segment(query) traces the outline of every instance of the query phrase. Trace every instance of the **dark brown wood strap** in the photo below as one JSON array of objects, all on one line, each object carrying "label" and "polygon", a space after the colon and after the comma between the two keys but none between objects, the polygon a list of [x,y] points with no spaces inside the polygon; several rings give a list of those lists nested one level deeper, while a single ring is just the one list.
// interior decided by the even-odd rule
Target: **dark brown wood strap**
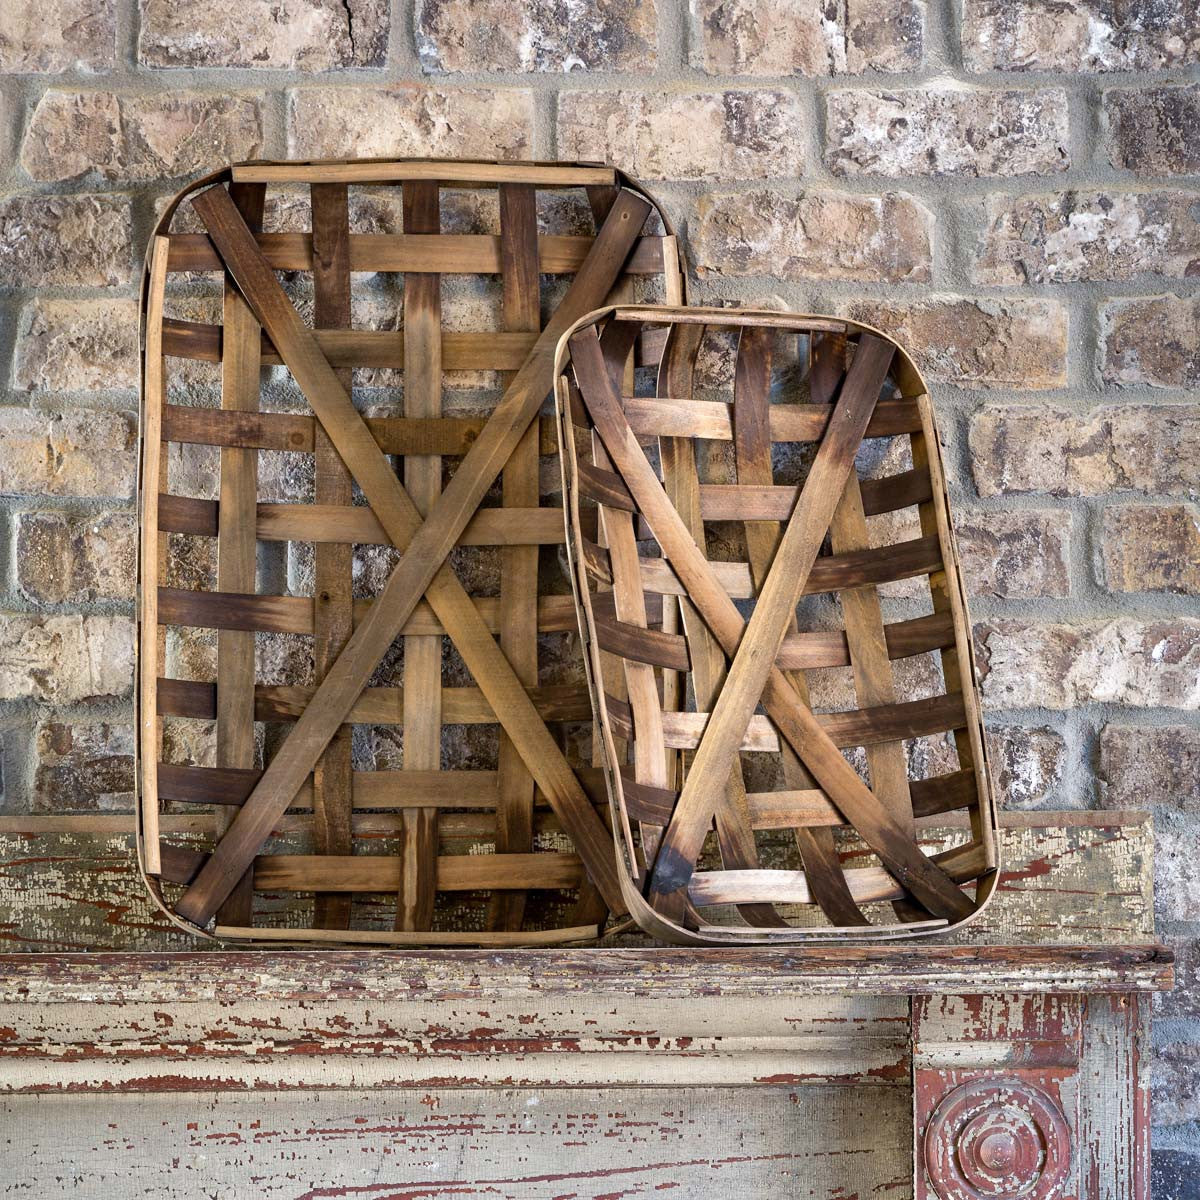
[{"label": "dark brown wood strap", "polygon": [[[313,183],[310,188],[313,249],[314,321],[317,326],[347,328],[351,325],[348,189],[344,183]],[[350,544],[319,543],[314,546],[314,679],[318,685],[349,639],[353,629],[352,548]],[[318,854],[347,855],[352,851],[351,727],[343,724],[331,739],[313,771],[313,847]],[[314,430],[314,498],[317,505],[348,506],[353,500],[351,476],[323,428],[318,423]],[[345,894],[317,893],[314,902],[314,925],[319,928],[349,929],[351,919],[351,898]],[[349,395],[351,388],[351,371],[344,367],[337,376]]]},{"label": "dark brown wood strap", "polygon": [[[503,326],[509,331],[537,333],[541,326],[536,193],[529,184],[500,184],[499,190]],[[501,554],[500,587],[500,646],[526,688],[537,687],[538,663],[536,604],[539,552],[534,545],[507,547]],[[496,841],[496,853],[527,853],[533,850],[534,782],[513,740],[501,730],[498,751],[499,786]],[[532,424],[515,448],[502,474],[501,497],[504,508],[528,511],[538,507],[540,489],[537,427]],[[525,892],[496,892],[489,905],[488,928],[515,930],[522,927],[526,902]]]},{"label": "dark brown wood strap", "polygon": [[[219,591],[254,592],[256,585],[257,559],[253,517],[257,500],[257,451],[230,447],[220,450],[220,504],[217,543],[217,584]],[[254,765],[255,747],[254,710],[255,648],[253,634],[224,628],[217,635],[217,684],[216,745],[217,766],[229,768],[248,768]],[[259,405],[261,333],[253,312],[238,292],[231,275],[224,279],[223,322],[226,350],[222,365],[222,410],[254,413]],[[249,925],[252,919],[253,895],[251,875],[245,872],[217,914],[222,923]],[[231,185],[230,201],[252,231],[261,228],[265,199],[264,185]]]},{"label": "dark brown wood strap", "polygon": [[[761,696],[765,707],[816,779],[888,867],[934,915],[963,919],[974,909],[950,879],[899,829],[858,777],[778,670],[769,675]],[[735,652],[741,641],[745,624],[666,496],[621,412],[620,400],[604,372],[595,332],[582,331],[572,339],[572,362],[578,376],[581,370],[588,383],[586,390],[579,380],[589,411],[617,467],[686,583],[692,600],[728,654]],[[680,874],[685,882],[694,867],[694,859],[680,866]]]},{"label": "dark brown wood strap", "polygon": [[449,628],[457,625],[456,645],[523,754],[562,819],[587,867],[614,911],[623,911],[610,839],[549,732],[533,712],[526,693],[491,636],[475,626],[476,611],[444,562],[452,545],[535,415],[550,386],[554,347],[561,331],[602,299],[620,272],[651,207],[638,197],[623,191],[562,303],[424,525],[330,367],[296,313],[223,188],[216,187],[195,198],[192,203],[304,392],[397,545],[407,550],[370,614],[359,626],[321,686],[321,700],[306,711],[200,875],[176,905],[181,917],[205,924],[255,854],[352,705],[359,690],[425,592]]}]

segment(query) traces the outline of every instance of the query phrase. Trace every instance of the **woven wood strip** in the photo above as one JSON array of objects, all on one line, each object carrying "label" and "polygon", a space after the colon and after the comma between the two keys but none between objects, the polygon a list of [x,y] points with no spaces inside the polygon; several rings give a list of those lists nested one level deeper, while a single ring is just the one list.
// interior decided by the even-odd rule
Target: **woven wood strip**
[{"label": "woven wood strip", "polygon": [[[973,917],[990,895],[997,864],[994,822],[970,657],[969,630],[926,387],[909,359],[892,341],[856,323],[776,314],[614,307],[581,322],[560,349],[557,400],[572,532],[573,583],[587,624],[589,681],[599,719],[630,912],[647,932],[687,944],[803,940],[826,935],[904,937],[956,926]],[[946,854],[928,858],[918,846],[918,820],[959,808],[971,815],[969,839]],[[667,329],[667,340],[654,388],[628,389],[624,370],[630,349],[650,329]],[[678,784],[655,774],[663,749],[682,753],[686,770]],[[873,854],[878,865],[845,868],[842,857],[852,847],[859,862]],[[909,760],[933,768],[910,780]],[[598,512],[597,540],[587,530]]]},{"label": "woven wood strip", "polygon": [[[609,168],[423,161],[245,166],[208,178],[172,203],[156,233],[148,283],[142,510],[142,567],[139,796],[143,867],[163,908],[190,928],[252,938],[259,920],[255,892],[293,889],[313,895],[311,937],[379,942],[379,902],[354,902],[359,893],[391,893],[395,942],[515,944],[593,935],[624,903],[598,775],[583,764],[565,730],[592,715],[584,680],[568,678],[575,613],[568,580],[548,568],[565,537],[562,510],[544,484],[544,455],[558,452],[554,421],[540,412],[553,387],[553,353],[561,332],[607,299],[629,299],[633,284],[671,302],[683,295],[677,250],[669,225],[636,184]],[[160,805],[215,805],[221,832],[208,853],[183,859],[160,833]],[[194,299],[209,272],[224,272],[220,324]],[[296,191],[275,196],[273,184],[304,185],[312,221],[305,231],[273,224],[296,219]],[[374,221],[383,202],[395,205],[397,233],[359,232],[360,210]],[[286,366],[291,399],[259,404],[273,365]],[[401,309],[383,328],[354,328],[361,304],[375,322],[392,297]],[[662,338],[640,339],[632,360],[656,365]],[[543,275],[572,276],[561,301],[543,289]],[[192,758],[216,721],[216,758]],[[176,228],[181,201],[206,232]],[[203,563],[215,547],[221,569],[205,581]],[[379,567],[387,550],[402,551],[381,583]],[[205,461],[216,466],[217,489],[206,493]],[[203,664],[212,638],[219,649],[211,675]],[[384,184],[361,203],[358,183]],[[453,226],[470,211],[471,233]]]}]

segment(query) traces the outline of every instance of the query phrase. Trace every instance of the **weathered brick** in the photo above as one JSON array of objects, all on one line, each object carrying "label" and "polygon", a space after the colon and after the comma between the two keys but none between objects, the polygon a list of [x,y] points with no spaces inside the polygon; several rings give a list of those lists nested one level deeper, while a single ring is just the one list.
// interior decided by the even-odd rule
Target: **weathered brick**
[{"label": "weathered brick", "polygon": [[115,0],[5,0],[3,18],[0,22],[0,73],[59,73],[73,70],[102,71],[115,63],[116,39]]},{"label": "weathered brick", "polygon": [[814,0],[697,0],[692,4],[693,65],[712,74],[826,76],[867,71],[906,71],[918,68],[923,60],[924,6],[916,0],[851,0],[833,7]]},{"label": "weathered brick", "polygon": [[560,96],[558,112],[558,153],[563,158],[619,162],[639,178],[661,180],[754,179],[798,174],[803,168],[802,131],[804,119],[800,98],[790,92],[755,90],[730,90],[721,92],[571,91]]},{"label": "weathered brick", "polygon": [[129,197],[118,195],[19,195],[0,200],[0,285],[28,287],[52,285],[117,286],[131,282],[133,271]]},{"label": "weathered brick", "polygon": [[1200,173],[1200,84],[1180,87],[1158,87],[1113,89],[1105,92],[1104,105],[1109,131],[1109,157],[1113,165],[1143,174],[1171,175]]},{"label": "weathered brick", "polygon": [[50,90],[43,94],[31,116],[20,154],[23,167],[36,181],[57,182],[94,175],[107,180],[137,182],[201,174],[227,162],[257,157],[262,151],[262,120],[258,97],[174,91],[152,95]]},{"label": "weathered brick", "polygon": [[440,89],[414,85],[396,85],[383,87],[299,88],[288,95],[288,145],[292,157],[454,156],[492,158],[530,158],[533,114],[532,92],[513,89]]},{"label": "weathered brick", "polygon": [[1123,280],[1146,274],[1179,278],[1200,274],[1200,192],[1073,192],[1044,195],[989,197],[985,228],[972,269],[973,278],[980,284],[1016,284],[1089,280]]},{"label": "weathered brick", "polygon": [[417,0],[414,21],[417,51],[424,69],[431,72],[562,71],[585,70],[622,71],[651,71],[657,63],[658,21],[654,0],[589,0],[567,6],[547,0]]},{"label": "weathered brick", "polygon": [[136,519],[133,513],[109,512],[72,516],[59,511],[25,512],[16,517],[15,563],[18,588],[26,598],[36,603],[77,603],[101,599],[129,600],[134,596],[136,573]]},{"label": "weathered brick", "polygon": [[1025,809],[1038,807],[1055,798],[1063,780],[1066,752],[1064,740],[1058,732],[1048,726],[1032,727],[1009,725],[988,726],[987,737],[991,776],[996,788],[998,801],[1005,808]]},{"label": "weathered brick", "polygon": [[1161,69],[1177,67],[1200,61],[1196,5],[1190,0],[1159,0],[1122,6],[1104,0],[967,0],[963,6],[962,46],[965,66],[971,71],[1030,70],[1063,72]]},{"label": "weathered brick", "polygon": [[1067,95],[1059,88],[1019,91],[969,89],[953,84],[914,89],[881,91],[839,90],[827,94],[826,160],[833,171],[845,175],[1002,177],[1067,170],[1070,165]]},{"label": "weathered brick", "polygon": [[1102,522],[1102,582],[1110,592],[1164,591],[1195,595],[1200,593],[1200,513],[1193,505],[1123,505],[1106,507]]},{"label": "weathered brick", "polygon": [[53,813],[94,810],[127,811],[132,808],[134,796],[134,735],[132,726],[123,724],[46,721],[39,726],[34,743],[35,764],[32,801],[32,810]]},{"label": "weathered brick", "polygon": [[132,495],[135,475],[135,430],[128,416],[122,413],[92,409],[70,409],[54,413],[9,407],[0,409],[0,495],[30,495],[127,498]]},{"label": "weathered brick", "polygon": [[1166,725],[1138,726],[1107,724],[1101,732],[1099,778],[1103,803],[1111,809],[1139,809],[1151,804],[1200,812],[1200,727]]},{"label": "weathered brick", "polygon": [[140,0],[139,62],[151,67],[229,67],[321,71],[351,67],[379,67],[385,62],[390,21],[388,0]]},{"label": "weathered brick", "polygon": [[138,306],[135,300],[36,300],[24,306],[18,326],[13,383],[16,388],[28,391],[92,391],[114,389],[135,389],[138,385]]},{"label": "weathered brick", "polygon": [[918,201],[901,193],[875,197],[811,190],[798,197],[785,197],[771,190],[746,193],[701,196],[692,237],[693,256],[698,272],[732,276],[771,276],[789,279],[842,279],[887,282],[925,282],[930,279],[932,214]]},{"label": "weathered brick", "polygon": [[1118,489],[1168,494],[1189,493],[1200,484],[1200,418],[1191,405],[1107,407],[1086,415],[1042,407],[992,406],[978,411],[970,427],[970,444],[973,475],[978,493],[985,496],[1035,491],[1059,495],[1092,495]]},{"label": "weathered brick", "polygon": [[943,297],[903,303],[863,301],[847,304],[847,314],[890,332],[917,360],[930,379],[968,388],[999,387],[1026,390],[1039,390],[1062,387],[1066,382],[1068,316],[1062,305],[1053,300]]},{"label": "weathered brick", "polygon": [[53,704],[74,703],[96,697],[126,695],[132,688],[134,652],[134,624],[128,617],[108,616],[0,614],[0,700],[32,699]]},{"label": "weathered brick", "polygon": [[1123,385],[1194,388],[1200,385],[1200,296],[1159,295],[1110,301],[1101,309],[1101,374],[1105,382]]},{"label": "weathered brick", "polygon": [[976,628],[985,705],[995,709],[1045,708],[1063,710],[1091,703],[1113,703],[1141,707],[1200,708],[1200,621],[1184,619],[1152,621],[1123,617],[1110,621],[1075,624],[1032,624],[1015,620],[986,623]]},{"label": "weathered brick", "polygon": [[960,516],[954,526],[965,579],[970,594],[1007,598],[1063,597],[1070,593],[1069,567],[1071,513],[1060,510],[992,512]]}]

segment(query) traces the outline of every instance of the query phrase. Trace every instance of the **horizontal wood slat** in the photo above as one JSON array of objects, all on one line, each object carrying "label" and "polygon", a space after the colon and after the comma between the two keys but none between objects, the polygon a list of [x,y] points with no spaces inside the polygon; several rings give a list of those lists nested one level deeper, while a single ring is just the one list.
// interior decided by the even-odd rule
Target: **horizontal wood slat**
[{"label": "horizontal wood slat", "polygon": [[[165,441],[309,453],[313,452],[315,420],[311,415],[283,413],[251,413],[167,404],[163,406],[163,436]],[[380,449],[386,454],[459,456],[467,453],[486,424],[487,417],[407,418],[403,417],[367,418],[365,422]],[[554,454],[557,450],[557,436],[552,419],[540,420],[540,454]]]},{"label": "horizontal wood slat", "polygon": [[[352,234],[349,241],[350,267],[354,273],[401,272],[471,274],[499,274],[501,270],[500,238],[494,235],[450,234]],[[303,233],[261,233],[256,240],[269,265],[277,271],[311,271],[313,263],[312,237]],[[539,273],[551,275],[574,274],[583,265],[595,239],[587,236],[546,235],[539,238]],[[172,234],[169,239],[168,271],[174,273],[220,271],[222,262],[207,234]],[[664,270],[665,239],[658,237],[640,238],[624,270],[631,275],[658,275]]]},{"label": "horizontal wood slat", "polygon": [[[215,716],[216,684],[160,677],[158,691],[158,710],[161,714],[198,719],[210,719]],[[586,721],[591,714],[587,691],[578,685],[539,685],[528,689],[528,696],[543,721]],[[304,711],[314,692],[312,688],[288,685],[260,685],[254,690],[254,715],[256,721],[283,721],[297,719]],[[400,687],[366,687],[351,709],[348,718],[349,723],[402,725],[404,720],[404,689]],[[445,724],[491,724],[497,722],[497,716],[480,689],[472,687],[443,687],[440,695]]]}]

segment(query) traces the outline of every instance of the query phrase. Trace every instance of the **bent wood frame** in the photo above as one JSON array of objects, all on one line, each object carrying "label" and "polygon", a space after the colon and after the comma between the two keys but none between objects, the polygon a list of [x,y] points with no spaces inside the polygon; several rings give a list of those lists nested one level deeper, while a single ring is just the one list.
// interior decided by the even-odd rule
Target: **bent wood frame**
[{"label": "bent wood frame", "polygon": [[[554,424],[539,413],[553,386],[553,354],[560,333],[585,312],[649,279],[669,303],[685,299],[677,238],[654,201],[622,172],[595,164],[382,160],[353,162],[236,164],[192,184],[168,205],[151,239],[143,285],[144,354],[139,487],[138,862],[157,904],[186,930],[222,937],[373,944],[517,946],[594,938],[623,903],[598,772],[568,761],[559,727],[591,717],[584,687],[539,679],[543,637],[576,631],[574,606],[568,594],[542,594],[538,548],[564,542],[564,514],[539,483],[540,457],[558,450]],[[446,275],[496,277],[498,314],[483,332],[445,329],[442,280]],[[356,273],[404,273],[401,328],[357,329],[350,317]],[[265,684],[256,680],[256,634],[312,637],[311,686]],[[312,543],[313,595],[268,594],[256,559],[263,544]],[[271,452],[312,456],[312,503],[279,503],[259,495],[259,455]],[[216,678],[169,678],[166,634],[170,630],[216,630]],[[171,317],[169,281],[200,272],[223,277],[220,324]],[[351,400],[351,368],[403,371],[403,410],[364,419]],[[401,727],[404,757],[399,770],[357,770],[350,755],[354,724]],[[163,761],[163,719],[214,723],[216,765]],[[207,447],[220,457],[218,496],[173,494],[168,462],[189,446]],[[496,191],[499,229],[442,231],[442,203],[448,190]],[[443,411],[443,371],[498,371],[500,399],[465,415]],[[172,843],[159,817],[164,805],[214,808],[217,832],[209,853]],[[168,391],[168,370],[180,360],[220,364],[220,408],[184,402]],[[171,538],[216,541],[215,587],[173,586]],[[313,893],[312,929],[255,926],[255,893]],[[448,560],[457,547],[495,547],[497,595],[469,595]],[[370,598],[353,594],[354,546],[388,546],[399,552],[385,585]],[[453,724],[496,728],[495,764],[455,761],[442,736]],[[356,186],[373,185],[391,200],[399,232],[360,232],[353,224]],[[267,188],[278,184],[281,205],[308,190],[310,229],[272,231]],[[261,368],[284,365],[308,406],[260,404]],[[575,217],[538,198],[546,192],[574,192],[596,232],[544,230]],[[392,646],[403,647],[402,686],[371,686],[372,674]],[[473,686],[449,686],[443,674],[444,647],[451,644]],[[279,272],[311,276],[311,322],[292,303],[297,281]],[[354,926],[365,901],[369,923],[392,905],[391,929]],[[456,927],[444,927],[434,902],[453,899]],[[262,730],[285,730],[280,744],[261,752]],[[173,220],[185,201],[196,224],[180,231]],[[560,894],[557,909],[530,898]]]},{"label": "bent wood frame", "polygon": [[[999,867],[998,838],[977,696],[969,621],[929,391],[909,355],[886,335],[857,321],[769,312],[610,306],[580,319],[558,344],[556,392],[573,583],[586,643],[586,665],[621,858],[625,904],[641,928],[659,938],[692,945],[925,936],[957,928],[975,917],[991,897]],[[731,402],[697,398],[697,358],[709,334],[736,340]],[[956,770],[910,781],[907,742],[935,736],[952,741]],[[857,709],[813,712],[809,671],[846,668]],[[878,478],[861,478],[856,459],[865,441],[897,438],[912,467]],[[968,815],[966,839],[946,852],[927,856],[917,843],[920,824],[957,810]],[[885,622],[880,583],[925,578],[927,612]],[[928,654],[941,694],[898,700],[893,661]],[[632,347],[653,330],[667,335],[652,393],[634,382]],[[817,448],[803,480],[776,484],[772,450],[790,441]],[[797,603],[820,592],[836,594],[841,629],[797,623]],[[877,546],[868,517],[906,511],[921,536]],[[771,364],[786,339],[801,352],[809,402]],[[744,756],[777,755],[772,790],[747,789]],[[709,555],[712,522],[735,527],[734,552]],[[862,778],[842,751],[862,747]],[[735,484],[705,479],[706,469],[735,474]]]}]

